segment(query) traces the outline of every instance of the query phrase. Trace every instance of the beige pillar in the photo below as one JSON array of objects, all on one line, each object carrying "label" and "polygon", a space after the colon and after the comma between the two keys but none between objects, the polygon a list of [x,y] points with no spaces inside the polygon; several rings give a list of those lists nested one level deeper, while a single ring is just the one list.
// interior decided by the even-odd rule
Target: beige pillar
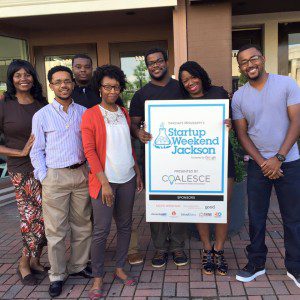
[{"label": "beige pillar", "polygon": [[196,61],[207,71],[214,85],[222,86],[229,91],[231,90],[232,86],[232,60],[231,62],[232,42],[231,4],[230,1],[223,3],[187,5],[187,25],[188,55],[188,59]]},{"label": "beige pillar", "polygon": [[110,62],[109,45],[108,41],[103,39],[102,39],[98,42],[97,43],[97,50],[98,62],[98,66],[101,66],[105,64],[109,64]]},{"label": "beige pillar", "polygon": [[278,74],[278,21],[274,20],[269,20],[265,22],[264,29],[264,54],[266,58],[266,62],[265,65],[267,72]]},{"label": "beige pillar", "polygon": [[173,12],[173,25],[174,47],[174,74],[176,78],[177,78],[180,65],[186,61],[187,61],[187,34],[186,11],[186,7],[185,0],[178,0],[177,5],[174,9]]}]

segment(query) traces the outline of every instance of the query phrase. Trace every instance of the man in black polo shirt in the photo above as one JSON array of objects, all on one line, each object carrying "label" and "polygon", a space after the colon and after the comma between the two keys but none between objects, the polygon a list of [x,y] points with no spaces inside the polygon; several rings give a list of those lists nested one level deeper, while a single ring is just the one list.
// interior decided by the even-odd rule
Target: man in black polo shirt
[{"label": "man in black polo shirt", "polygon": [[100,103],[99,95],[93,91],[90,84],[92,77],[92,59],[88,55],[82,54],[78,54],[73,57],[72,62],[72,69],[74,76],[76,85],[72,94],[72,98],[74,102],[83,106],[87,108],[90,108]]},{"label": "man in black polo shirt", "polygon": [[[147,143],[151,138],[151,134],[146,132],[141,125],[143,124],[144,118],[144,109],[146,100],[169,100],[184,99],[177,80],[171,78],[168,71],[168,59],[166,51],[162,49],[156,48],[148,51],[145,55],[145,61],[151,80],[146,85],[136,92],[132,99],[130,106],[131,128],[132,135],[137,138],[143,143]],[[150,225],[152,238],[156,252],[152,260],[152,267],[162,267],[167,263],[168,255],[168,251],[172,252],[174,263],[178,266],[182,266],[187,264],[188,260],[183,250],[186,236],[186,228],[185,224],[179,223],[156,223],[152,222]]]}]

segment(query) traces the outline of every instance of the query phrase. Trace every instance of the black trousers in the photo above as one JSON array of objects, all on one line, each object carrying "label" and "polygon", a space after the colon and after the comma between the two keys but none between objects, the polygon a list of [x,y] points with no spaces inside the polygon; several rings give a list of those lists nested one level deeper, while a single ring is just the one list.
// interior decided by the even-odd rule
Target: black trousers
[{"label": "black trousers", "polygon": [[293,274],[300,274],[300,160],[284,163],[281,168],[283,171],[284,176],[275,180],[271,180],[264,176],[259,166],[251,159],[248,166],[248,177],[247,182],[248,202],[249,224],[249,231],[251,244],[247,246],[247,248],[249,262],[256,266],[261,266],[265,264],[268,250],[265,244],[265,236],[267,215],[269,207],[272,187],[274,186],[278,200],[283,223],[284,233],[284,243],[286,252],[285,259],[285,265],[288,271]]}]

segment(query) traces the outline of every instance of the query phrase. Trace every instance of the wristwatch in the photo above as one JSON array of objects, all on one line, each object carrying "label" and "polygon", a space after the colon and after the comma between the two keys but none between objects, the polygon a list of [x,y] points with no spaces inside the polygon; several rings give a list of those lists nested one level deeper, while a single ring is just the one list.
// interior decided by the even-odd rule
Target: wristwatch
[{"label": "wristwatch", "polygon": [[281,162],[284,162],[286,159],[287,158],[283,155],[278,153],[276,155],[275,153],[275,157]]}]

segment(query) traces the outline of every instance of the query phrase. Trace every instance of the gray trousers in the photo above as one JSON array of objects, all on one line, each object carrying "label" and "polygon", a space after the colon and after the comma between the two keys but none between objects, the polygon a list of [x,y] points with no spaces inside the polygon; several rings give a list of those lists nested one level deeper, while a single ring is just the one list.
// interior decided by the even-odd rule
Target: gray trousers
[{"label": "gray trousers", "polygon": [[100,192],[97,199],[92,199],[93,214],[94,220],[93,233],[91,249],[91,257],[93,276],[96,277],[103,277],[104,273],[104,261],[107,238],[110,232],[112,218],[113,216],[116,223],[117,229],[116,263],[116,268],[123,268],[126,262],[127,254],[131,235],[132,215],[136,185],[136,175],[131,180],[125,183],[121,184],[110,183],[112,189],[115,196],[115,200],[112,206],[110,207],[102,203],[102,189]]},{"label": "gray trousers", "polygon": [[172,252],[180,250],[183,250],[185,244],[185,240],[187,235],[187,227],[185,223],[158,223],[152,222],[154,223],[150,223],[151,236],[155,249],[159,251],[168,252],[168,251]]}]

